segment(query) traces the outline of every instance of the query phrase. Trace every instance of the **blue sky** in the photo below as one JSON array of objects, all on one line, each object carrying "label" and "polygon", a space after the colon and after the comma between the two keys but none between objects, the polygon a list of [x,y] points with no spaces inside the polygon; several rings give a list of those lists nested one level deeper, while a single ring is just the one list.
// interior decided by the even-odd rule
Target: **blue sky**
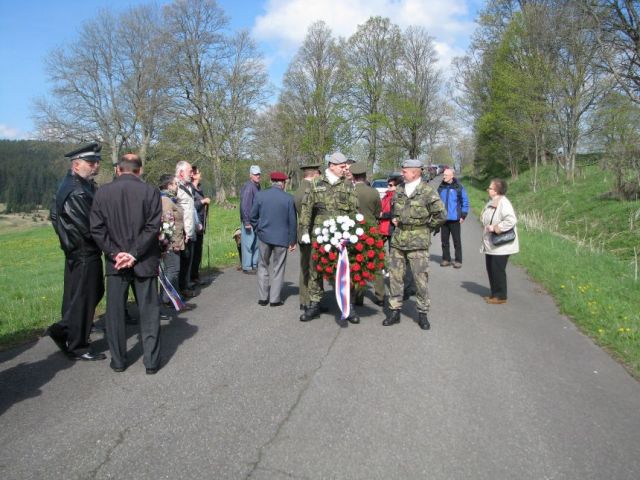
[{"label": "blue sky", "polygon": [[[447,70],[451,58],[464,53],[474,26],[473,22],[477,11],[484,2],[480,0],[217,0],[230,18],[232,30],[244,28],[249,29],[264,54],[271,80],[276,85],[280,85],[282,75],[305,35],[308,25],[317,20],[324,20],[336,36],[348,37],[371,15],[384,15],[403,28],[411,24],[424,26],[435,39],[443,70]],[[0,139],[33,138],[32,105],[35,98],[47,96],[50,86],[45,75],[44,58],[52,48],[72,44],[81,23],[95,17],[102,8],[118,13],[138,4],[154,3],[148,0],[0,0]],[[165,0],[156,2],[160,4],[171,3]]]}]

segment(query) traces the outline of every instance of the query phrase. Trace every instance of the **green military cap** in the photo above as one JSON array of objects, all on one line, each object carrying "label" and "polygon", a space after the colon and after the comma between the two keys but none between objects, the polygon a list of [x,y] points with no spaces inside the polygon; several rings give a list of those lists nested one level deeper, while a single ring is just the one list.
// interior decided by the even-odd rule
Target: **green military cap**
[{"label": "green military cap", "polygon": [[349,169],[353,175],[362,175],[367,173],[367,167],[365,163],[361,162],[356,162],[351,165]]},{"label": "green military cap", "polygon": [[402,168],[423,168],[424,166],[423,162],[421,160],[415,159],[406,159],[402,164]]},{"label": "green military cap", "polygon": [[319,170],[320,167],[319,164],[306,164],[299,167],[302,170]]}]

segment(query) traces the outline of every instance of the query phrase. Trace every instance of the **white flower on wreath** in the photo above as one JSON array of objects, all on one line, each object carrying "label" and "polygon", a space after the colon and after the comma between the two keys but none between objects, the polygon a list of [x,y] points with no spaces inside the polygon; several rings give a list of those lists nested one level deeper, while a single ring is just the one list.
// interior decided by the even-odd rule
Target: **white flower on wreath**
[{"label": "white flower on wreath", "polygon": [[324,243],[325,240],[323,236],[322,235],[318,235],[316,238],[317,243],[321,244]]},{"label": "white flower on wreath", "polygon": [[325,251],[325,252],[329,252],[330,251],[332,247],[331,244],[327,244],[323,247]]},{"label": "white flower on wreath", "polygon": [[364,220],[364,216],[360,213],[357,213],[355,217],[356,219],[356,221],[360,222]]},{"label": "white flower on wreath", "polygon": [[364,229],[360,227],[358,227],[355,232],[356,235],[359,236],[363,235],[364,233]]},{"label": "white flower on wreath", "polygon": [[335,233],[337,228],[336,227],[335,225],[331,225],[329,228],[329,232],[331,233]]},{"label": "white flower on wreath", "polygon": [[343,232],[342,237],[342,238],[346,240],[349,239],[350,239],[351,235],[350,232],[347,231]]},{"label": "white flower on wreath", "polygon": [[329,229],[327,228],[323,228],[322,231],[322,233],[324,236],[328,236],[329,232]]},{"label": "white flower on wreath", "polygon": [[324,222],[323,220],[323,226],[327,228],[330,226],[330,222],[329,220],[325,220]]},{"label": "white flower on wreath", "polygon": [[315,235],[320,235],[322,231],[323,230],[319,227],[316,227],[314,231]]},{"label": "white flower on wreath", "polygon": [[358,242],[358,236],[356,235],[351,235],[349,239],[350,243],[355,244]]}]

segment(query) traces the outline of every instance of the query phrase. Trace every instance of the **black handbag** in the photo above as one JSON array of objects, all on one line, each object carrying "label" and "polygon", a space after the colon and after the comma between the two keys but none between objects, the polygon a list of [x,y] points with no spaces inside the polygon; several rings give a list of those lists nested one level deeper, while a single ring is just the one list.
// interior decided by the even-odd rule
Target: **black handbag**
[{"label": "black handbag", "polygon": [[[509,243],[514,241],[516,237],[515,229],[514,228],[500,233],[491,233],[490,241],[493,245],[497,246]],[[495,214],[497,208],[493,212],[490,222],[491,225]]]}]

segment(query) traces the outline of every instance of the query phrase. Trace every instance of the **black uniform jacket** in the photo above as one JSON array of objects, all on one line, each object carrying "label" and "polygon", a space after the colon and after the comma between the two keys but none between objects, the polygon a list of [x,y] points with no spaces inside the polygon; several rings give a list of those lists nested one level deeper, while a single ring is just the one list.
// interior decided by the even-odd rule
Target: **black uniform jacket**
[{"label": "black uniform jacket", "polygon": [[91,213],[91,234],[98,245],[105,254],[107,275],[122,273],[114,268],[116,253],[126,252],[134,256],[137,260],[133,268],[136,276],[141,277],[157,276],[160,257],[160,249],[158,237],[161,223],[162,210],[159,190],[132,174],[123,174],[99,189],[95,197]]},{"label": "black uniform jacket", "polygon": [[93,239],[90,232],[90,212],[96,190],[95,183],[85,179],[69,171],[58,188],[53,204],[50,210],[50,219],[59,239],[61,248],[69,258],[86,258],[100,255],[100,250]]}]

